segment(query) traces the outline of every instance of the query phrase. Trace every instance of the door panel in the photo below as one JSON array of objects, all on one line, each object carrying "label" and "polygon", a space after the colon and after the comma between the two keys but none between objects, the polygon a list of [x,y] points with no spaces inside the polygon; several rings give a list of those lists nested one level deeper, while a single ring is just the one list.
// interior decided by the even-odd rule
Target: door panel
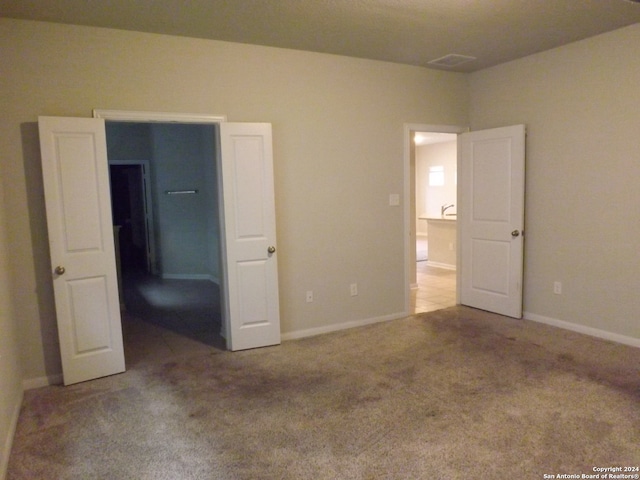
[{"label": "door panel", "polygon": [[[98,177],[97,172],[98,168],[94,152],[95,139],[91,134],[73,133],[58,133],[55,138],[57,152],[56,156],[60,199],[60,208],[64,230],[65,248],[66,252],[97,251],[103,250],[102,239],[104,232],[101,231],[98,191],[95,181]],[[77,161],[78,157],[83,161]]]},{"label": "door panel", "polygon": [[227,299],[226,311],[227,319],[226,332],[228,349],[239,350],[280,344],[280,328],[276,251],[269,253],[269,248],[276,245],[275,214],[271,128],[270,124],[245,124],[221,123],[221,163],[225,228],[225,243]]},{"label": "door panel", "polygon": [[54,290],[64,381],[66,385],[122,372],[125,368],[115,260],[104,124],[104,120],[54,117],[39,117],[39,123],[43,176]]},{"label": "door panel", "polygon": [[466,133],[459,136],[459,145],[461,171],[459,177],[461,181],[459,219],[461,246],[461,303],[470,306],[518,318],[522,317],[522,286],[523,262],[525,128],[523,124],[509,127]]},{"label": "door panel", "polygon": [[267,275],[267,262],[263,261],[248,261],[237,263],[238,285],[238,289],[240,293],[240,329],[247,328],[258,325],[268,325],[268,309],[266,285],[268,280]]},{"label": "door panel", "polygon": [[72,308],[70,312],[74,335],[74,344],[73,355],[77,356],[110,348],[109,313],[107,293],[106,277],[85,278],[67,282],[68,293]]},{"label": "door panel", "polygon": [[472,264],[471,268],[473,273],[471,288],[477,291],[482,291],[499,295],[508,295],[508,287],[507,276],[495,275],[495,271],[504,271],[508,268],[510,252],[510,247],[509,243],[505,242],[474,239],[472,242]]},{"label": "door panel", "polygon": [[510,180],[511,170],[509,152],[509,145],[505,142],[492,141],[474,145],[473,153],[474,157],[473,170],[473,220],[480,221],[508,222],[510,218],[510,207],[511,189]]}]

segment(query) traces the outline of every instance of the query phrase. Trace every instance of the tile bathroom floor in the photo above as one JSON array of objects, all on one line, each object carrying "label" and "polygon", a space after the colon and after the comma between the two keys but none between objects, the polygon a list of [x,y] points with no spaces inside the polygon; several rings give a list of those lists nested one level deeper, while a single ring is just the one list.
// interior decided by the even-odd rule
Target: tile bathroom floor
[{"label": "tile bathroom floor", "polygon": [[419,261],[417,264],[417,280],[418,288],[411,291],[411,303],[412,313],[423,313],[453,306],[456,304],[456,271],[437,267],[431,266],[425,261]]}]

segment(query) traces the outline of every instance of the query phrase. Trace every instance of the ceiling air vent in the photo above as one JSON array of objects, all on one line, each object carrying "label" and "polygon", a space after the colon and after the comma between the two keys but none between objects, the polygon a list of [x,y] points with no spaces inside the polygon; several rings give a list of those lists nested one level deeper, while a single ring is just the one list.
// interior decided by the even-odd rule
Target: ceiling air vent
[{"label": "ceiling air vent", "polygon": [[454,67],[464,63],[471,61],[476,60],[476,57],[467,56],[463,55],[455,54],[450,54],[428,62],[429,65],[437,66],[442,67]]}]

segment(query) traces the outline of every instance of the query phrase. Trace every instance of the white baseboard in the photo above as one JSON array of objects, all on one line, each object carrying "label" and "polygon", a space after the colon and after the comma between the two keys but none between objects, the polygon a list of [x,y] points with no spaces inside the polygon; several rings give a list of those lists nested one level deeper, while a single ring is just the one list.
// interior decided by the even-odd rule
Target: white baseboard
[{"label": "white baseboard", "polygon": [[351,321],[319,327],[289,332],[282,334],[281,338],[283,341],[297,339],[319,335],[347,329],[349,329],[394,320],[406,317],[410,314],[404,312],[377,317]]},{"label": "white baseboard", "polygon": [[23,380],[23,390],[29,390],[42,387],[53,385],[59,385],[63,383],[63,378],[62,374],[56,374],[47,376],[28,379]]},{"label": "white baseboard", "polygon": [[595,328],[577,324],[549,317],[539,315],[524,311],[524,319],[557,327],[595,337],[634,347],[640,348],[640,338],[631,337]]},{"label": "white baseboard", "polygon": [[[576,332],[630,346],[640,348],[640,338],[631,337],[603,330],[572,323],[531,313],[532,312],[524,312],[524,319]],[[378,317],[344,322],[342,323],[313,328],[284,333],[280,336],[283,341],[304,338],[362,326],[394,320],[410,316],[405,312]]]},{"label": "white baseboard", "polygon": [[456,271],[456,265],[448,264],[427,260],[427,265],[439,268]]},{"label": "white baseboard", "polygon": [[0,452],[0,480],[5,480],[7,472],[9,460],[19,416],[23,397],[23,392],[20,392],[19,398],[14,407],[10,421],[9,428],[7,435],[3,442],[3,446]]}]

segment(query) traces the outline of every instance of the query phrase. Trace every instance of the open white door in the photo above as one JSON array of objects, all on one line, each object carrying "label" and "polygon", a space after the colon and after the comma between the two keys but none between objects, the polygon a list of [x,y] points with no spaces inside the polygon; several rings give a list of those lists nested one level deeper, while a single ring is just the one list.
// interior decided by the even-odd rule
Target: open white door
[{"label": "open white door", "polygon": [[122,372],[125,366],[115,260],[104,120],[54,117],[39,117],[39,124],[43,177],[54,290],[64,382],[67,385]]},{"label": "open white door", "polygon": [[225,272],[227,292],[225,332],[228,350],[240,350],[280,344],[278,280],[275,248],[276,242],[272,141],[270,124],[229,123],[221,122],[220,127],[221,159],[225,233]]},{"label": "open white door", "polygon": [[460,178],[458,219],[461,245],[460,303],[469,306],[517,318],[522,318],[524,206],[525,168],[525,125],[507,127],[466,133],[459,135],[458,146],[460,154]]}]

